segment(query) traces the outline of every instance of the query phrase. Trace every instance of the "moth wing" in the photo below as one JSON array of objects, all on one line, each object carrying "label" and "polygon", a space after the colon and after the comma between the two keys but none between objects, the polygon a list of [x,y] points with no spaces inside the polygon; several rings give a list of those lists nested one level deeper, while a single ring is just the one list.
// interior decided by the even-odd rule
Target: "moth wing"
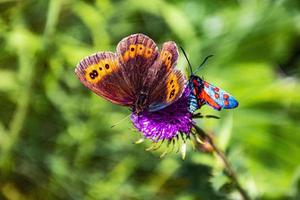
[{"label": "moth wing", "polygon": [[234,108],[238,106],[238,101],[231,95],[225,91],[205,81],[203,81],[204,86],[203,89],[200,94],[201,97],[199,98],[203,98],[205,102],[206,103],[212,107],[217,110],[226,109],[230,109]]}]

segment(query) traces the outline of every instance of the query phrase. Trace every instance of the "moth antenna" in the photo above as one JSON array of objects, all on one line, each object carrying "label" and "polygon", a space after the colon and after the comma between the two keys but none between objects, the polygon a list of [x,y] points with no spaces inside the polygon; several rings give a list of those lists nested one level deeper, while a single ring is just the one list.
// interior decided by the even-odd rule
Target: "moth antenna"
[{"label": "moth antenna", "polygon": [[207,60],[213,56],[214,55],[210,55],[206,57],[200,65],[199,68],[198,66],[194,72],[196,74],[199,70],[206,62]]},{"label": "moth antenna", "polygon": [[193,75],[192,67],[188,58],[183,48],[183,47],[180,46],[180,48],[182,51],[188,63],[188,64],[190,71],[191,75]]},{"label": "moth antenna", "polygon": [[124,121],[128,118],[130,118],[128,117],[132,114],[130,114],[128,115],[113,125],[110,127],[113,128],[118,125]]}]

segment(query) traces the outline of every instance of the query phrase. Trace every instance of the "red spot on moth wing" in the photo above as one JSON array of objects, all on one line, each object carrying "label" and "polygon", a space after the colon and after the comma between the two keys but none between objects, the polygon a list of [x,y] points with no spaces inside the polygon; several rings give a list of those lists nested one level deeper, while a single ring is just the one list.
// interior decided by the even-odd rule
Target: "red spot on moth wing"
[{"label": "red spot on moth wing", "polygon": [[213,90],[215,91],[213,92],[219,92],[219,88],[217,87],[216,86]]},{"label": "red spot on moth wing", "polygon": [[214,95],[217,100],[219,98],[219,94],[218,93],[214,93],[216,94]]},{"label": "red spot on moth wing", "polygon": [[228,94],[224,94],[223,97],[223,98],[227,100],[229,97],[229,95]]},{"label": "red spot on moth wing", "polygon": [[207,82],[203,82],[204,86],[207,88],[209,88],[209,84]]},{"label": "red spot on moth wing", "polygon": [[198,98],[202,99],[208,104],[218,110],[222,109],[221,108],[221,106],[214,101],[203,89],[202,91],[198,96]]},{"label": "red spot on moth wing", "polygon": [[225,106],[228,106],[229,104],[228,100],[225,100],[224,103]]}]

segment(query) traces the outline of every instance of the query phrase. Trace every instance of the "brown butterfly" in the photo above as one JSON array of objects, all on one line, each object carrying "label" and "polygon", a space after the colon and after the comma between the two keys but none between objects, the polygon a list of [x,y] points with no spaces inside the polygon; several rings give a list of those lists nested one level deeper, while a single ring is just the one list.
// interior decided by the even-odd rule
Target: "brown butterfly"
[{"label": "brown butterfly", "polygon": [[182,95],[185,85],[186,79],[180,71],[175,69],[176,64],[178,57],[178,50],[175,42],[169,41],[164,43],[159,53],[157,46],[153,40],[144,34],[139,33],[131,35],[121,40],[117,46],[116,53],[110,52],[99,52],[86,57],[79,62],[75,70],[75,72],[81,82],[95,93],[112,102],[119,105],[131,107],[132,111],[136,114],[146,111],[154,112],[163,108],[173,103]]}]

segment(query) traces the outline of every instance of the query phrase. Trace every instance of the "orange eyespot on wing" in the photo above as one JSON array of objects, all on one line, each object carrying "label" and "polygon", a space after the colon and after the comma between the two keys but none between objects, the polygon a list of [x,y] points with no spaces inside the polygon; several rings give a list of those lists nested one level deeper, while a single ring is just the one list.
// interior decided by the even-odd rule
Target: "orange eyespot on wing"
[{"label": "orange eyespot on wing", "polygon": [[177,46],[175,42],[169,41],[170,42],[165,42],[163,45],[162,50],[160,54],[159,59],[158,59],[162,66],[162,69],[170,70],[170,69],[175,67],[178,58],[178,54],[179,55]]},{"label": "orange eyespot on wing", "polygon": [[153,55],[153,49],[151,48],[147,48],[146,47],[145,52],[143,55],[144,58],[148,59],[152,57]]},{"label": "orange eyespot on wing", "polygon": [[153,88],[150,94],[151,98],[150,101],[153,102],[150,106],[150,110],[155,111],[162,108],[167,106],[174,102],[182,95],[185,85],[186,80],[183,74],[179,70],[175,70],[176,65],[178,57],[178,50],[175,42],[170,41],[164,43],[161,50],[160,54],[157,59],[153,65],[153,70],[150,71],[147,78],[148,82],[152,82]]},{"label": "orange eyespot on wing", "polygon": [[129,59],[131,59],[139,57],[141,59],[151,59],[151,58],[153,55],[153,49],[147,47],[142,44],[138,44],[136,45],[130,45],[128,50],[123,53],[123,54],[120,58],[122,63],[125,63],[129,61]]},{"label": "orange eyespot on wing", "polygon": [[120,58],[120,60],[121,64],[125,67],[130,67],[130,65],[135,64],[140,66],[141,67],[151,67],[158,53],[157,47],[153,40],[146,36],[142,34],[134,34],[127,37],[120,41],[117,47],[117,54]]},{"label": "orange eyespot on wing", "polygon": [[177,97],[179,92],[180,92],[180,86],[178,74],[177,76],[176,73],[171,73],[167,80],[166,89],[167,98],[166,99],[167,103],[171,102]]},{"label": "orange eyespot on wing", "polygon": [[179,98],[180,98],[182,94],[185,87],[185,84],[186,80],[182,73],[180,71],[176,70],[171,70],[173,71],[168,72],[167,76],[160,80],[157,80],[157,86],[154,91],[150,93],[152,103],[153,102],[157,102],[157,105],[153,104],[154,105],[150,105],[155,109],[158,105],[161,108],[166,106],[169,105],[174,102]]},{"label": "orange eyespot on wing", "polygon": [[136,57],[137,56],[136,51],[136,47],[137,45],[132,44],[129,46],[129,50],[127,50],[129,53],[129,57],[132,58]]},{"label": "orange eyespot on wing", "polygon": [[137,53],[136,51],[137,55],[142,56],[144,56],[145,50],[146,47],[142,44],[138,44],[137,47],[137,51],[136,49]]},{"label": "orange eyespot on wing", "polygon": [[107,59],[99,60],[98,63],[92,64],[90,65],[85,68],[85,77],[88,82],[92,84],[94,84],[98,82],[103,78],[108,75],[116,71],[118,67],[118,60],[115,58],[109,58]]},{"label": "orange eyespot on wing", "polygon": [[92,84],[96,83],[101,79],[98,68],[97,64],[94,64],[90,66],[85,70],[85,78],[88,82]]},{"label": "orange eyespot on wing", "polygon": [[163,65],[165,66],[167,70],[171,69],[172,62],[171,64],[172,54],[168,51],[162,51],[160,55],[160,57],[162,64]]}]

